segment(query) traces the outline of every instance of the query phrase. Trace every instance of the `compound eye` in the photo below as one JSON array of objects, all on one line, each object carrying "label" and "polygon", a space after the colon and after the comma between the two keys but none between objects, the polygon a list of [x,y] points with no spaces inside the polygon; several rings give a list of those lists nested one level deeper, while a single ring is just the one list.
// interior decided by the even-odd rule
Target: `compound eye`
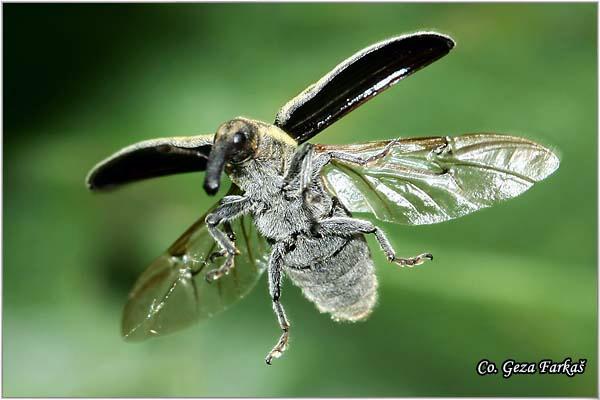
[{"label": "compound eye", "polygon": [[232,140],[233,144],[237,146],[236,147],[240,148],[241,147],[246,143],[247,139],[247,135],[245,132],[239,131],[233,135]]},{"label": "compound eye", "polygon": [[231,142],[231,150],[233,150],[231,157],[231,161],[234,163],[240,163],[246,160],[252,156],[253,150],[250,144],[250,134],[245,131],[241,130],[236,132],[230,137]]}]

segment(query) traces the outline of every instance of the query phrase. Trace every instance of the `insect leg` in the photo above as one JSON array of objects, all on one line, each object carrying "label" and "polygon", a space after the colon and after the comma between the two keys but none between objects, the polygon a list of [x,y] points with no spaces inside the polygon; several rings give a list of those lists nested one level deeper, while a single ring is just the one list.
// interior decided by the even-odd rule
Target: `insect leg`
[{"label": "insect leg", "polygon": [[[232,229],[231,225],[228,220],[222,224],[224,230],[228,237],[234,244],[236,239],[235,234]],[[214,262],[217,258],[225,256],[228,253],[224,250],[220,250],[214,252],[210,255],[208,259],[210,263]]]},{"label": "insect leg", "polygon": [[270,295],[272,299],[273,309],[277,317],[279,325],[282,331],[282,335],[277,343],[265,358],[265,362],[270,366],[273,358],[279,358],[283,353],[286,350],[289,336],[289,329],[290,325],[288,321],[283,307],[280,301],[283,260],[283,243],[275,245],[271,254],[268,267],[269,289]]},{"label": "insect leg", "polygon": [[299,176],[300,180],[300,191],[304,196],[312,183],[318,178],[324,166],[334,159],[360,165],[366,165],[386,156],[397,142],[396,140],[392,140],[379,152],[367,158],[363,158],[349,152],[331,151],[314,156],[314,146],[309,143],[305,143],[298,148],[292,160],[288,173],[284,179],[285,185],[288,185],[295,177]]},{"label": "insect leg", "polygon": [[250,211],[251,202],[242,196],[225,196],[222,200],[220,205],[212,212],[207,215],[206,220],[207,227],[210,234],[218,244],[221,250],[210,255],[211,261],[218,256],[226,256],[226,260],[220,268],[208,272],[206,276],[207,281],[211,282],[228,273],[234,266],[234,257],[239,253],[235,246],[234,239],[230,226],[225,225],[226,234],[217,227],[221,224],[226,224],[230,221]]},{"label": "insect leg", "polygon": [[330,159],[334,159],[364,166],[368,164],[386,156],[394,145],[397,143],[397,140],[391,140],[380,152],[373,155],[367,158],[363,158],[349,152],[331,151],[327,153]]},{"label": "insect leg", "polygon": [[423,263],[428,260],[432,260],[433,256],[429,253],[422,254],[415,257],[405,258],[401,258],[397,257],[395,252],[385,234],[382,230],[369,221],[345,217],[334,217],[322,220],[318,223],[317,230],[321,235],[351,236],[358,233],[369,234],[374,234],[382,249],[390,262],[393,262],[401,266],[405,266],[412,267]]},{"label": "insect leg", "polygon": [[312,148],[312,144],[306,143],[297,148],[294,154],[287,172],[284,178],[284,186],[289,184],[292,180],[300,174],[302,167],[303,161],[307,155],[311,152]]}]

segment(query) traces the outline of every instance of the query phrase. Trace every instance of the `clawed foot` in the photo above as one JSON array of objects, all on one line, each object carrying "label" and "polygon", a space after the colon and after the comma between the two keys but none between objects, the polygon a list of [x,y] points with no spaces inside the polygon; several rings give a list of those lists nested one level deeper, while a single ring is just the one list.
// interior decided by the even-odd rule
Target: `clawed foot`
[{"label": "clawed foot", "polygon": [[210,263],[212,263],[218,258],[222,257],[226,255],[226,251],[224,250],[220,250],[222,251],[217,251],[212,253],[209,257],[208,259]]},{"label": "clawed foot", "polygon": [[284,330],[278,342],[275,346],[269,353],[265,359],[265,362],[270,366],[273,358],[279,358],[287,348],[288,339],[289,335],[289,330]]},{"label": "clawed foot", "polygon": [[365,160],[364,161],[364,165],[369,165],[373,163],[378,161],[388,155],[393,147],[397,144],[398,140],[399,139],[393,139],[387,144],[381,152],[374,155]]},{"label": "clawed foot", "polygon": [[[228,255],[224,263],[220,268],[211,270],[212,271],[207,272],[206,277],[207,283],[211,283],[222,277],[223,275],[227,275],[233,269],[234,265],[234,255]],[[217,252],[212,254],[209,258],[213,261],[213,259],[224,255]]]},{"label": "clawed foot", "polygon": [[410,258],[397,258],[391,261],[402,267],[406,266],[410,268],[414,267],[414,266],[422,264],[426,261],[434,260],[433,259],[433,255],[430,253],[425,253],[418,256]]}]

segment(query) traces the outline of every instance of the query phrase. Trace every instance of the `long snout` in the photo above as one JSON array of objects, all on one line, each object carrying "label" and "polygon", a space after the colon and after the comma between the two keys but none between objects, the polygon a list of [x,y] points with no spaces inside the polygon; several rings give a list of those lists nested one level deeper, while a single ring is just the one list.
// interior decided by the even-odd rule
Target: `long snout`
[{"label": "long snout", "polygon": [[216,194],[220,187],[220,180],[224,167],[230,156],[231,150],[227,142],[214,143],[208,158],[205,177],[203,186],[207,194],[212,195]]}]

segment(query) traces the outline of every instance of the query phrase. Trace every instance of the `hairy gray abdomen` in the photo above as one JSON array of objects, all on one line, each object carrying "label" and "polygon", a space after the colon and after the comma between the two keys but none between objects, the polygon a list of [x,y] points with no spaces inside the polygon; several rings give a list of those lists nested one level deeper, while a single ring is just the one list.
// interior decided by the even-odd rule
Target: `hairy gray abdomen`
[{"label": "hairy gray abdomen", "polygon": [[321,248],[333,245],[334,249],[329,255],[303,267],[294,264],[294,252],[288,254],[285,270],[286,274],[292,281],[296,285],[302,289],[304,295],[310,300],[315,303],[319,311],[330,313],[335,320],[357,321],[366,318],[372,310],[376,302],[377,290],[377,282],[369,250],[364,236],[358,235],[352,238],[319,238]]}]

